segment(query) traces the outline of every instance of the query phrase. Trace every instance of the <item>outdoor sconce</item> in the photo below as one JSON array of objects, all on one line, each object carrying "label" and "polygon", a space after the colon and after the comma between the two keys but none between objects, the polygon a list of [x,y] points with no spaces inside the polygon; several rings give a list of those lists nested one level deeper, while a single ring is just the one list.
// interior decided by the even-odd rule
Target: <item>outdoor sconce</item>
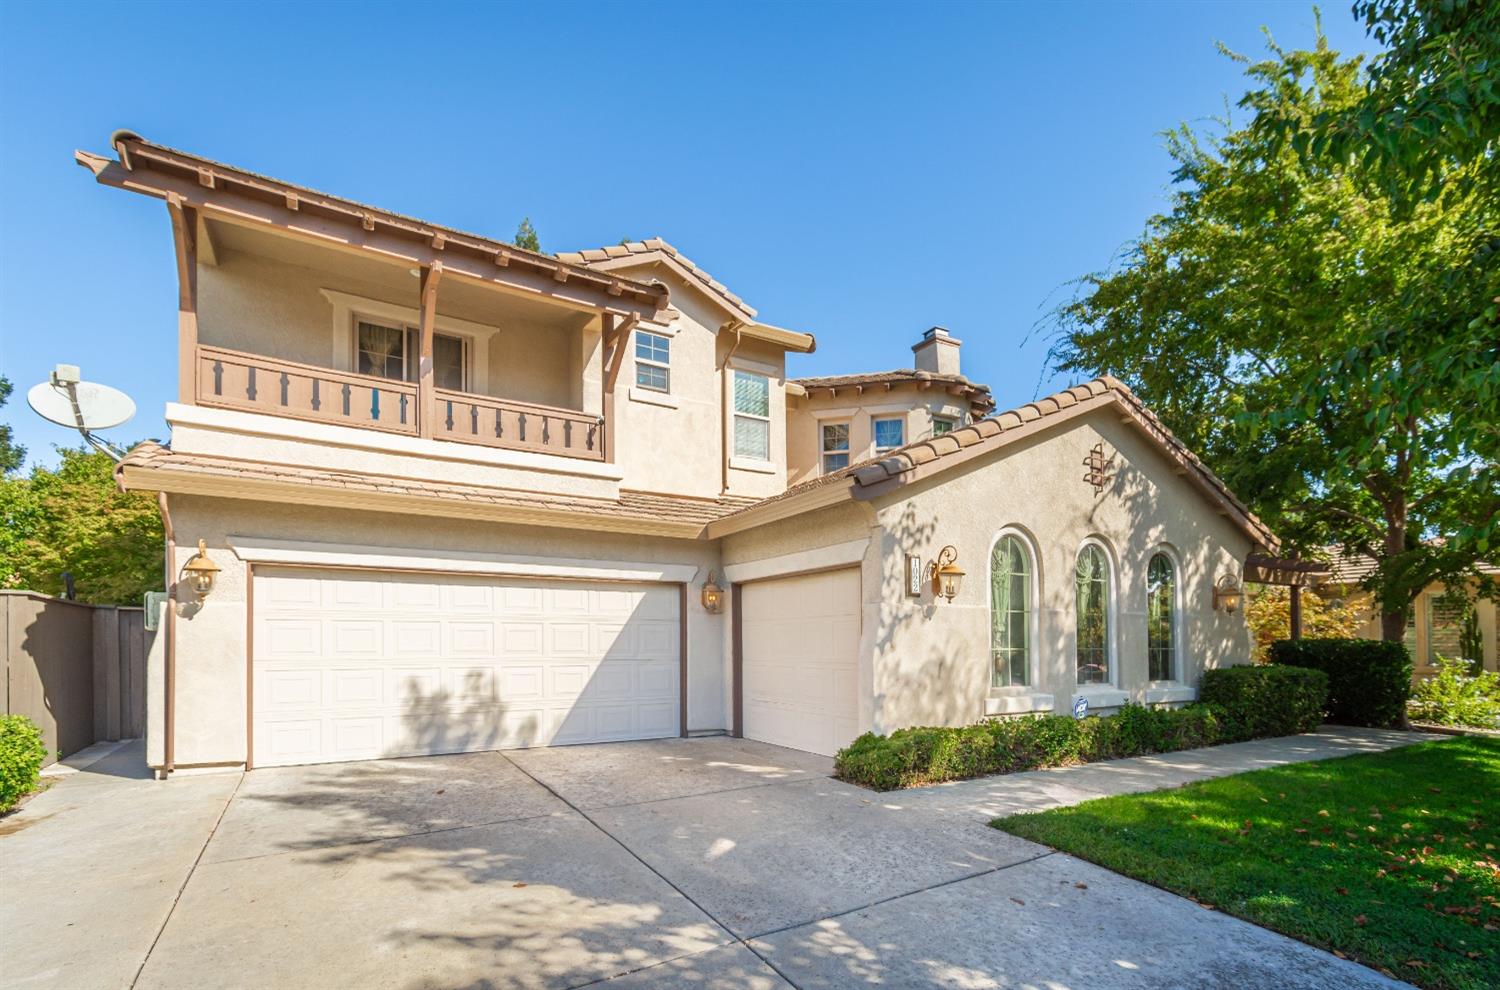
[{"label": "outdoor sconce", "polygon": [[1226,575],[1221,578],[1213,589],[1213,608],[1228,613],[1233,613],[1239,610],[1242,598],[1242,590],[1233,575]]},{"label": "outdoor sconce", "polygon": [[941,597],[951,602],[958,594],[965,572],[956,565],[957,554],[954,546],[948,545],[941,550],[935,560],[930,564],[929,571],[935,597]]},{"label": "outdoor sconce", "polygon": [[192,588],[200,598],[206,598],[213,588],[216,576],[220,569],[206,554],[206,542],[200,538],[197,554],[182,568]]},{"label": "outdoor sconce", "polygon": [[714,573],[711,569],[707,580],[701,590],[702,603],[704,610],[712,614],[717,614],[722,610],[723,602],[723,589],[716,583]]}]

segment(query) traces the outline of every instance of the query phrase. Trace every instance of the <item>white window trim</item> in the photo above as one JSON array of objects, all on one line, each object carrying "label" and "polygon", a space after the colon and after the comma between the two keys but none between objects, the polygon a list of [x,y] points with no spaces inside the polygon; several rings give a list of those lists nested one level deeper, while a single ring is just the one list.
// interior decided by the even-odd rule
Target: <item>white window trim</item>
[{"label": "white window trim", "polygon": [[[1150,687],[1171,688],[1185,683],[1183,676],[1182,653],[1184,577],[1181,559],[1174,546],[1162,542],[1151,549],[1146,556],[1146,569],[1143,580],[1146,597],[1146,614],[1148,625],[1146,640],[1147,648],[1146,684]],[[1165,680],[1153,680],[1150,676],[1149,633],[1149,569],[1151,560],[1158,554],[1166,555],[1173,568],[1172,665],[1173,678]]]},{"label": "white window trim", "polygon": [[[899,449],[911,442],[910,437],[909,415],[875,415],[870,416],[870,436],[871,448],[876,455]],[[886,421],[899,421],[902,425],[902,439],[900,444],[894,446],[882,447],[878,445],[878,438],[877,423]]]},{"label": "white window trim", "polygon": [[[1019,540],[1030,559],[1030,607],[1028,611],[1028,634],[1029,654],[1027,660],[1028,685],[995,686],[994,681],[993,656],[994,643],[990,642],[988,653],[990,659],[989,694],[994,697],[1040,694],[1040,627],[1041,593],[1040,556],[1035,541],[1026,530],[1016,525],[1007,525],[996,532],[989,546],[986,561],[986,613],[990,611],[994,576],[993,567],[994,550],[1002,540],[1008,536]],[[993,636],[993,616],[990,616],[990,635]],[[1051,695],[1047,695],[1049,709],[1051,706]]]},{"label": "white window trim", "polygon": [[[848,462],[846,466],[855,463],[853,444],[853,424],[851,419],[843,419],[835,418],[823,419],[819,418],[815,423],[819,465],[819,475],[825,475],[831,473],[826,466],[826,457],[830,454],[844,454]],[[847,427],[846,447],[843,451],[829,450],[824,446],[825,442],[824,429],[829,426],[840,426]],[[843,470],[839,468],[834,470]]]},{"label": "white window trim", "polygon": [[[355,309],[352,313],[349,338],[350,356],[350,368],[357,369],[359,365],[358,327],[362,323],[385,329],[398,331],[403,334],[402,348],[403,366],[406,358],[406,334],[420,335],[420,326],[409,321],[399,321],[373,316]],[[434,325],[434,334],[459,341],[461,348],[460,362],[461,386],[457,391],[475,395],[474,382],[474,339],[468,335],[453,333],[446,328]],[[405,379],[409,383],[414,383],[416,379]]]},{"label": "white window trim", "polygon": [[672,409],[680,408],[680,398],[673,394],[639,386],[631,385],[627,392],[630,401],[639,402]]},{"label": "white window trim", "polygon": [[[362,317],[367,322],[397,321],[402,325],[421,326],[421,314],[419,309],[321,287],[318,291],[330,302],[333,312],[330,339],[331,369],[353,373],[357,366],[355,352],[357,348],[357,323]],[[488,395],[488,366],[490,339],[500,331],[499,327],[438,315],[434,325],[436,331],[466,340],[466,376],[469,394]]]},{"label": "white window trim", "polygon": [[[1072,591],[1072,649],[1069,659],[1075,694],[1087,697],[1092,692],[1111,699],[1121,691],[1118,649],[1119,623],[1117,601],[1119,594],[1119,567],[1110,545],[1101,536],[1091,535],[1080,542],[1073,556],[1073,566],[1069,581]],[[1109,574],[1109,592],[1106,597],[1106,654],[1109,670],[1109,679],[1103,684],[1084,684],[1077,681],[1077,592],[1076,563],[1084,548],[1095,545],[1103,554]]]},{"label": "white window trim", "polygon": [[[664,390],[641,384],[637,379],[632,383],[631,390],[639,389],[659,395],[672,395],[672,380],[671,353],[672,337],[654,330],[638,327],[633,331],[630,343],[633,366],[632,370],[634,379],[636,369],[642,366],[660,368],[666,372],[667,386]],[[668,347],[668,362],[640,358],[637,351],[640,334],[647,334],[666,338]]]},{"label": "white window trim", "polygon": [[[730,455],[729,466],[734,469],[745,470],[760,470],[769,465],[773,474],[775,470],[775,438],[772,426],[775,410],[772,382],[777,376],[764,370],[767,366],[752,362],[736,363],[727,366],[725,380],[725,399],[729,413],[727,420],[728,429],[727,448]],[[734,405],[734,377],[737,372],[758,376],[766,379],[768,411],[766,416],[739,412]],[[735,420],[740,417],[766,422],[768,441],[768,456],[764,459],[737,453],[735,446]]]}]

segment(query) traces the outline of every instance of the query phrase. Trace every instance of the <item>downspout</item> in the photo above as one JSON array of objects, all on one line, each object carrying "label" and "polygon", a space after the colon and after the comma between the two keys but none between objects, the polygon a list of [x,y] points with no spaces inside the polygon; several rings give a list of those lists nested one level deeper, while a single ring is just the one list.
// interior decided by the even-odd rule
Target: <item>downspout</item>
[{"label": "downspout", "polygon": [[721,426],[720,435],[721,457],[721,495],[727,495],[729,487],[729,454],[728,439],[730,423],[729,405],[732,401],[727,376],[727,366],[742,342],[742,329],[746,324],[744,320],[735,319],[727,322],[721,327],[721,331],[730,331],[734,333],[734,342],[725,355],[719,367],[721,378]]},{"label": "downspout", "polygon": [[164,685],[165,703],[163,725],[163,764],[160,775],[164,779],[174,770],[175,704],[175,679],[177,624],[177,613],[173,578],[176,546],[174,529],[171,521],[166,493],[158,492],[158,502],[166,539],[166,555],[164,566],[168,608],[165,633],[167,637],[164,652]]}]

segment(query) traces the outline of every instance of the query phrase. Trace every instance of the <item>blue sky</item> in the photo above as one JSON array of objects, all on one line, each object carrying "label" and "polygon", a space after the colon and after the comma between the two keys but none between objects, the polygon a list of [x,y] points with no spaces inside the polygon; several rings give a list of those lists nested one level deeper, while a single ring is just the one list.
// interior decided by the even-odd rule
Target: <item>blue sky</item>
[{"label": "blue sky", "polygon": [[[1263,24],[1287,47],[1312,43],[1314,8],[1305,2],[973,4],[431,4],[25,4],[0,0],[0,370],[17,388],[2,417],[41,462],[77,436],[40,420],[25,406],[24,391],[58,362],[81,364],[85,377],[126,389],[141,410],[111,438],[165,437],[162,406],[175,392],[175,282],[166,209],[154,201],[99,186],[70,159],[75,147],[105,152],[110,131],[126,126],[157,142],[458,228],[509,238],[523,214],[531,216],[546,250],[567,250],[650,236],[664,236],[777,324],[816,333],[818,352],[789,361],[794,376],[910,366],[910,346],[926,326],[943,324],[964,340],[964,372],[992,385],[1002,409],[1065,383],[1045,369],[1046,340],[1027,334],[1080,275],[1104,266],[1166,201],[1170,172],[1158,133],[1182,121],[1204,121],[1243,91],[1239,67],[1215,51],[1215,41],[1259,56]],[[1347,53],[1372,49],[1344,2],[1324,9],[1332,46]]]}]

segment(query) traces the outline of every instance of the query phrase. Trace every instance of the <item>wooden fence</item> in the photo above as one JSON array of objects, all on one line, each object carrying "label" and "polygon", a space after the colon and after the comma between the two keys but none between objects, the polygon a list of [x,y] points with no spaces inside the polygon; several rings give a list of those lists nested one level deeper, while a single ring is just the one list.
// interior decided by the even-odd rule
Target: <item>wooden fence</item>
[{"label": "wooden fence", "polygon": [[5,713],[27,715],[42,729],[50,761],[59,755],[67,756],[98,741],[140,737],[144,734],[146,706],[146,654],[153,634],[145,631],[143,610],[138,607],[92,606],[25,591],[0,591],[0,641],[5,648],[4,685]]}]

